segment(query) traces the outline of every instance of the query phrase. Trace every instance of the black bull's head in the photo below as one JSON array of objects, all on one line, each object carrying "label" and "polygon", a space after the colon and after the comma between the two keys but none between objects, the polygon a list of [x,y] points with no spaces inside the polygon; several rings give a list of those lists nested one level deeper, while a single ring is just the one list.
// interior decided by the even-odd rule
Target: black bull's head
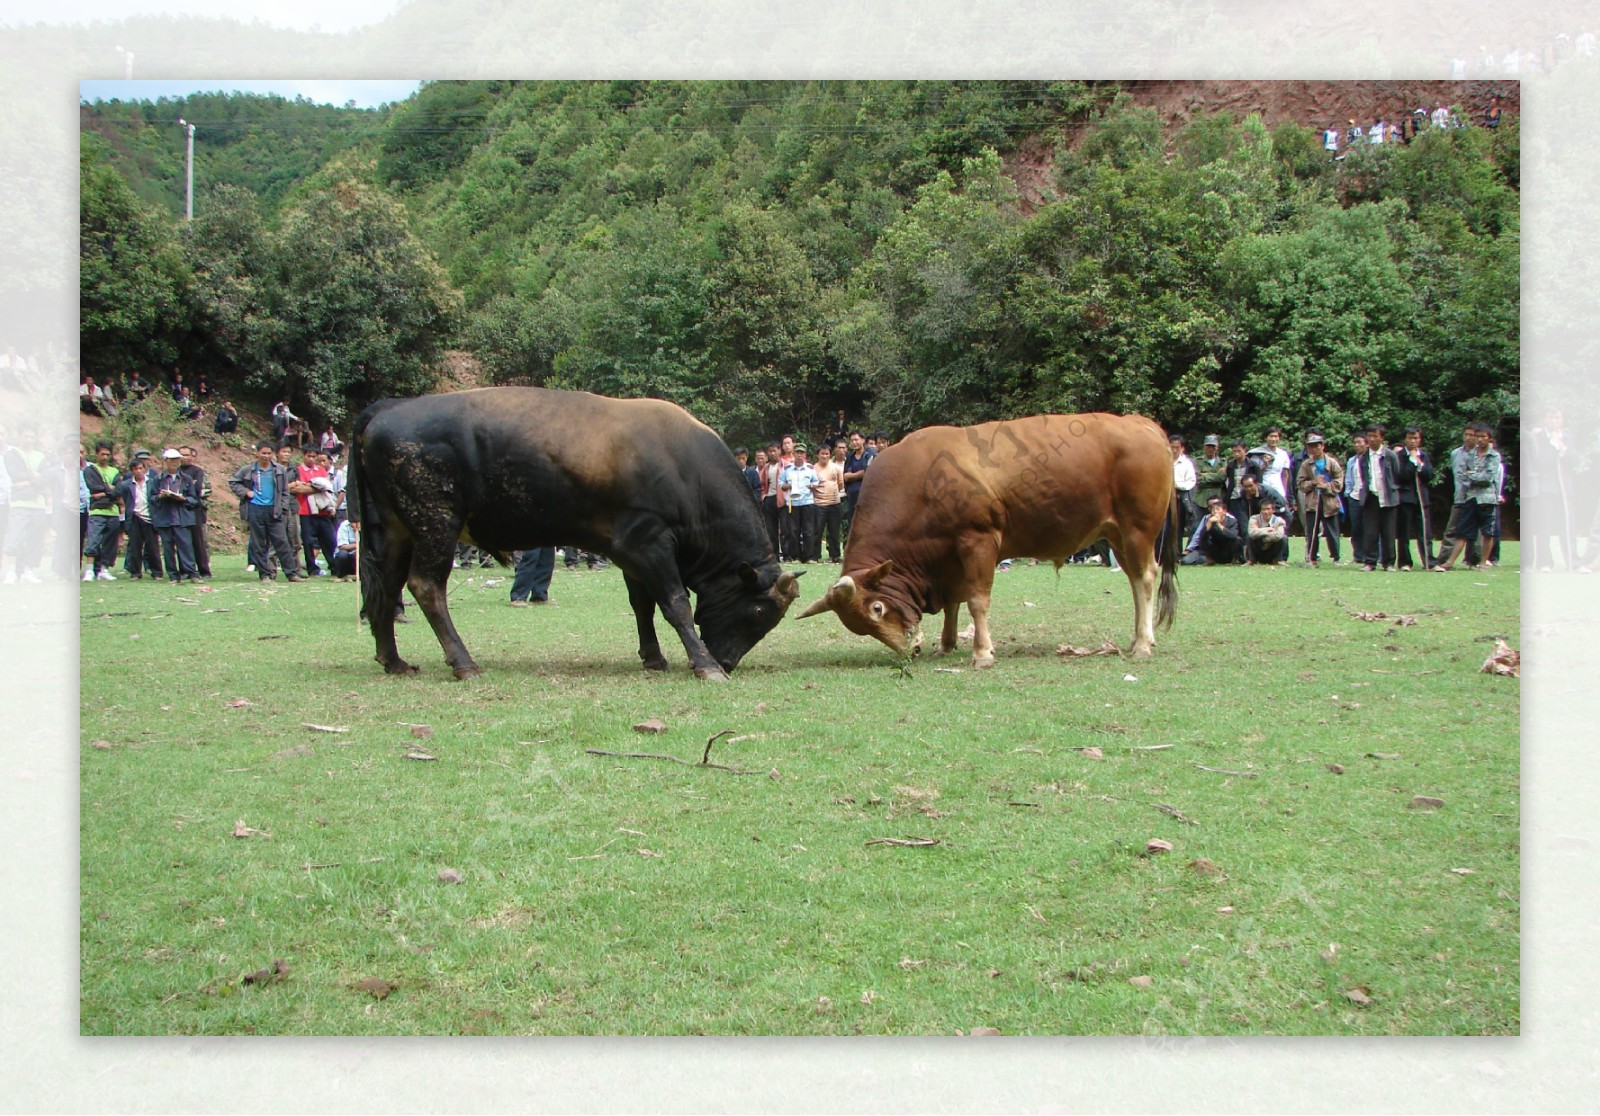
[{"label": "black bull's head", "polygon": [[801,573],[782,572],[775,561],[761,569],[743,563],[734,574],[709,582],[700,588],[694,618],[706,648],[724,671],[731,673],[746,653],[780,622],[790,606],[799,596],[798,579]]}]

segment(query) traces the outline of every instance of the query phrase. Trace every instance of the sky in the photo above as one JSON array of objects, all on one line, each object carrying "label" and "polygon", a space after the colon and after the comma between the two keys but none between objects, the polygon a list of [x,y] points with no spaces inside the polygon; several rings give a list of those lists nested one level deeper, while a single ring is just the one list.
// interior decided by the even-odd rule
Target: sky
[{"label": "sky", "polygon": [[381,103],[402,101],[414,93],[420,83],[415,80],[357,80],[353,79],[311,80],[307,79],[255,80],[226,77],[202,78],[193,79],[119,80],[84,80],[80,82],[80,97],[85,101],[130,100],[154,100],[161,97],[175,98],[198,92],[229,92],[274,93],[289,99],[303,96],[317,103],[340,105],[352,100],[360,107],[375,107]]},{"label": "sky", "polygon": [[246,23],[259,22],[275,28],[340,32],[378,23],[398,10],[408,0],[339,0],[338,4],[320,0],[140,0],[23,0],[0,15],[0,24],[86,24],[97,21],[115,23],[143,15],[172,16],[230,17]]}]

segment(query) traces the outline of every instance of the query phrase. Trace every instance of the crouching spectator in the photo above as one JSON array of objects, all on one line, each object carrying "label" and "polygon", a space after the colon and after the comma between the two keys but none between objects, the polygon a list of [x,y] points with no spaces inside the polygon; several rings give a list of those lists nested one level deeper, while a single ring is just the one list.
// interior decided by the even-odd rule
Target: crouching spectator
[{"label": "crouching spectator", "polygon": [[1232,565],[1239,561],[1242,551],[1242,542],[1237,518],[1228,511],[1221,495],[1212,495],[1207,500],[1206,513],[1197,526],[1181,561],[1185,564],[1198,565]]},{"label": "crouching spectator", "polygon": [[347,519],[340,521],[337,528],[335,549],[330,556],[330,571],[332,575],[341,579],[355,577],[357,570],[357,539],[355,526]]},{"label": "crouching spectator", "polygon": [[1260,500],[1260,511],[1249,519],[1247,530],[1247,564],[1261,564],[1275,566],[1286,557],[1287,545],[1287,528],[1285,520],[1277,514],[1275,497],[1269,494],[1263,494]]}]

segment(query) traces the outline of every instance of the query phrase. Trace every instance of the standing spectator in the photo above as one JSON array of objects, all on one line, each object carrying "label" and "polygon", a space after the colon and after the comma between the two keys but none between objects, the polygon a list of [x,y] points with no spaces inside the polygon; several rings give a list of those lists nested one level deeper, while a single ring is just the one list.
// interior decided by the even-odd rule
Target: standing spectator
[{"label": "standing spectator", "polygon": [[151,484],[147,458],[135,458],[120,484],[123,503],[125,528],[127,536],[124,569],[132,580],[142,579],[147,567],[154,581],[161,581],[164,575],[158,535],[152,521]]},{"label": "standing spectator", "polygon": [[845,488],[844,536],[847,542],[849,530],[859,498],[861,486],[872,457],[867,452],[864,435],[858,430],[851,430],[847,436],[848,451],[843,465]]},{"label": "standing spectator", "polygon": [[288,540],[287,523],[296,516],[295,502],[288,489],[288,472],[276,459],[272,442],[263,440],[256,444],[256,460],[240,467],[229,481],[230,490],[239,498],[248,524],[258,577],[262,580],[276,580],[278,567],[274,562],[274,556],[291,582],[304,580],[295,551]]},{"label": "standing spectator", "polygon": [[186,445],[178,447],[183,459],[182,472],[194,480],[199,503],[195,509],[195,522],[191,530],[192,547],[199,577],[209,580],[212,576],[208,538],[206,534],[209,503],[212,491],[206,472],[199,464],[197,452],[193,446]]},{"label": "standing spectator", "polygon": [[1228,461],[1221,456],[1219,437],[1213,433],[1204,439],[1202,457],[1195,460],[1196,482],[1194,493],[1197,506],[1208,506],[1210,497],[1214,495],[1225,498],[1225,486]]},{"label": "standing spectator", "polygon": [[238,412],[230,400],[224,399],[218,408],[214,423],[214,432],[218,434],[228,434],[236,432],[238,428]]},{"label": "standing spectator", "polygon": [[167,448],[162,455],[163,472],[155,478],[151,494],[152,504],[152,523],[161,541],[163,559],[169,583],[199,580],[194,560],[191,529],[198,504],[198,492],[194,479],[181,473],[182,454],[174,448]]},{"label": "standing spectator", "polygon": [[1347,146],[1353,149],[1364,138],[1364,131],[1354,118],[1351,118],[1347,121],[1349,126],[1346,131],[1346,140]]},{"label": "standing spectator", "polygon": [[1387,128],[1382,116],[1375,116],[1367,134],[1368,142],[1374,145],[1382,144],[1387,136]]},{"label": "standing spectator", "polygon": [[1235,441],[1231,447],[1231,457],[1224,471],[1224,492],[1230,512],[1241,526],[1250,514],[1246,506],[1244,482],[1248,476],[1259,486],[1261,473],[1255,462],[1248,456],[1246,445],[1243,441]]},{"label": "standing spectator", "polygon": [[336,546],[335,497],[332,491],[332,483],[318,450],[306,449],[289,490],[297,496],[300,518],[300,528],[306,571],[313,577],[320,573],[316,562],[316,554],[320,553],[331,569],[331,555]]},{"label": "standing spectator", "polygon": [[1199,514],[1194,502],[1194,491],[1196,483],[1196,473],[1193,460],[1187,455],[1185,439],[1179,434],[1169,435],[1169,449],[1173,463],[1174,485],[1179,505],[1182,534],[1187,538]]},{"label": "standing spectator", "polygon": [[[1281,427],[1274,425],[1267,430],[1266,444],[1271,454],[1271,459],[1263,470],[1262,485],[1276,497],[1275,507],[1286,516],[1292,515],[1295,507],[1294,490],[1294,463],[1289,451],[1282,446],[1283,432]],[[1285,545],[1284,560],[1288,559],[1287,539]]]},{"label": "standing spectator", "polygon": [[542,605],[549,603],[549,591],[554,568],[554,548],[546,546],[522,550],[517,558],[509,602],[512,607],[527,607],[531,604]]},{"label": "standing spectator", "polygon": [[1544,572],[1553,570],[1554,548],[1550,545],[1552,537],[1560,536],[1564,561],[1568,569],[1575,568],[1568,478],[1566,474],[1567,447],[1563,412],[1557,407],[1546,408],[1543,425],[1530,430],[1523,443],[1526,448],[1526,467],[1521,473],[1522,505],[1524,511],[1522,536],[1529,548],[1528,567]]},{"label": "standing spectator", "polygon": [[783,494],[780,483],[782,470],[778,443],[770,443],[767,449],[767,464],[763,473],[761,503],[762,514],[775,555],[783,558],[784,538],[779,526],[782,518]]},{"label": "standing spectator", "polygon": [[1338,159],[1339,131],[1336,126],[1331,126],[1323,131],[1323,142],[1324,148],[1332,158]]},{"label": "standing spectator", "polygon": [[1434,128],[1441,130],[1447,129],[1450,125],[1452,113],[1450,107],[1442,102],[1433,109],[1431,116],[1431,121]]},{"label": "standing spectator", "polygon": [[1455,539],[1449,552],[1434,569],[1439,572],[1449,572],[1465,548],[1467,540],[1476,533],[1480,540],[1480,565],[1492,568],[1491,553],[1495,516],[1500,500],[1501,459],[1499,453],[1490,447],[1491,433],[1486,424],[1474,423],[1471,427],[1475,444],[1471,453],[1461,455],[1461,469],[1456,479]]},{"label": "standing spectator", "polygon": [[95,460],[82,468],[82,476],[90,496],[87,537],[83,543],[82,556],[91,560],[83,575],[83,581],[113,581],[117,579],[110,569],[115,565],[122,512],[117,484],[121,472],[113,463],[113,451],[111,442],[102,440],[95,445]]},{"label": "standing spectator", "polygon": [[1503,507],[1508,502],[1510,491],[1510,477],[1507,454],[1499,451],[1491,428],[1487,449],[1500,455],[1495,474],[1496,504],[1492,518],[1491,547],[1482,565],[1492,568],[1500,563],[1500,543],[1503,519]]},{"label": "standing spectator", "polygon": [[816,490],[816,502],[819,540],[816,549],[820,559],[820,541],[826,539],[830,563],[838,563],[840,559],[840,535],[843,505],[845,441],[839,440],[830,447],[826,442],[819,448],[817,471],[820,483]]},{"label": "standing spectator", "polygon": [[1346,514],[1345,535],[1350,541],[1352,560],[1355,565],[1366,565],[1367,559],[1362,522],[1362,505],[1359,491],[1360,479],[1359,462],[1365,456],[1367,445],[1365,434],[1355,434],[1352,439],[1352,452],[1345,462],[1344,481],[1344,503]]},{"label": "standing spectator", "polygon": [[1369,423],[1365,430],[1366,451],[1358,461],[1359,474],[1358,483],[1363,535],[1364,568],[1368,573],[1380,568],[1386,572],[1392,572],[1394,565],[1395,524],[1398,504],[1397,461],[1394,452],[1385,445],[1385,432],[1381,424]]},{"label": "standing spectator", "polygon": [[794,448],[794,464],[783,469],[780,479],[780,486],[786,497],[787,511],[784,517],[784,529],[788,537],[791,559],[808,564],[817,556],[818,550],[816,534],[817,510],[815,504],[815,489],[821,482],[815,468],[809,463],[807,447],[797,444]]},{"label": "standing spectator", "polygon": [[834,421],[824,440],[825,445],[830,449],[839,442],[847,439],[849,427],[847,421],[846,411],[842,407],[836,411]]},{"label": "standing spectator", "polygon": [[1409,426],[1404,429],[1402,447],[1396,453],[1396,479],[1399,501],[1396,520],[1396,548],[1397,568],[1405,572],[1412,568],[1410,542],[1415,538],[1423,569],[1431,569],[1435,562],[1427,527],[1430,505],[1428,490],[1434,475],[1434,465],[1422,445],[1422,433],[1418,426]]},{"label": "standing spectator", "polygon": [[1306,545],[1306,566],[1317,567],[1321,542],[1326,539],[1331,560],[1336,566],[1339,560],[1339,510],[1344,471],[1337,458],[1326,453],[1325,440],[1319,432],[1311,431],[1306,434],[1306,456],[1299,466],[1296,484],[1300,496]]},{"label": "standing spectator", "polygon": [[759,506],[760,492],[759,463],[765,460],[764,452],[758,450],[757,459],[757,464],[753,465],[749,462],[749,449],[742,446],[735,449],[734,454],[737,463]]},{"label": "standing spectator", "polygon": [[348,518],[347,495],[348,470],[342,459],[337,456],[324,453],[321,457],[323,466],[328,470],[329,477],[332,482],[335,499],[335,519],[341,523]]},{"label": "standing spectator", "polygon": [[1276,566],[1287,557],[1287,528],[1285,520],[1277,513],[1277,503],[1271,491],[1264,491],[1259,500],[1260,511],[1250,517],[1247,528],[1247,564],[1260,564]]},{"label": "standing spectator", "polygon": [[[298,480],[298,467],[293,463],[294,445],[286,439],[279,442],[275,451],[276,460],[284,469],[289,495],[289,513],[285,519],[285,532],[297,557],[297,565],[303,554],[303,542],[300,528],[299,497],[309,490],[309,486]],[[308,577],[314,575],[315,566],[303,571]]]},{"label": "standing spectator", "polygon": [[1493,96],[1489,106],[1484,115],[1483,126],[1490,129],[1497,129],[1500,125],[1502,113],[1498,96]]},{"label": "standing spectator", "polygon": [[[11,483],[11,510],[6,550],[14,559],[13,569],[6,574],[6,582],[37,583],[41,580],[33,570],[42,559],[46,531],[49,523],[48,504],[50,497],[49,479],[44,475],[45,455],[38,447],[38,428],[29,422],[19,427],[17,444],[6,449],[3,460]],[[64,566],[57,575],[67,577]]]}]

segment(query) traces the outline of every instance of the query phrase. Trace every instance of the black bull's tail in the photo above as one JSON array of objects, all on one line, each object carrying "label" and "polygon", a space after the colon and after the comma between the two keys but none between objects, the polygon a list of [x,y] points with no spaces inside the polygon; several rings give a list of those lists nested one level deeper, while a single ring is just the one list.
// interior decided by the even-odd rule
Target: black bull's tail
[{"label": "black bull's tail", "polygon": [[365,409],[357,418],[350,441],[349,473],[347,479],[347,513],[350,520],[358,529],[358,550],[357,573],[359,579],[362,617],[369,617],[393,610],[398,602],[394,600],[385,601],[381,573],[386,541],[385,511],[372,491],[363,463],[363,445],[366,428],[373,418],[398,400],[383,400]]},{"label": "black bull's tail", "polygon": [[1164,630],[1169,630],[1175,618],[1178,594],[1176,572],[1184,541],[1182,537],[1182,519],[1178,491],[1173,488],[1165,523],[1158,542],[1160,553],[1161,576],[1158,594],[1158,610],[1155,625]]}]

